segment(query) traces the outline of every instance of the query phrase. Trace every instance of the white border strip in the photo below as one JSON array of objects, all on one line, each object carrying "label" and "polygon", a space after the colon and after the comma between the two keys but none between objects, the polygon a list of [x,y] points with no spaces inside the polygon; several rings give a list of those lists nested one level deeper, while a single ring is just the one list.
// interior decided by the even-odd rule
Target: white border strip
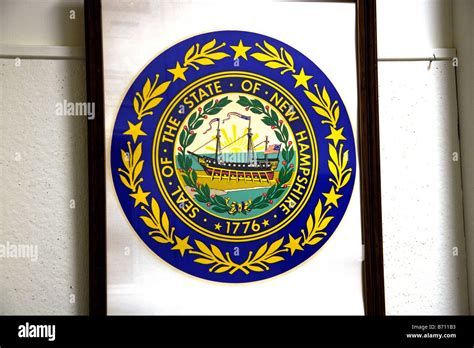
[{"label": "white border strip", "polygon": [[78,59],[82,60],[85,59],[85,51],[84,47],[64,46],[42,46],[20,45],[0,45],[0,58],[44,59]]}]

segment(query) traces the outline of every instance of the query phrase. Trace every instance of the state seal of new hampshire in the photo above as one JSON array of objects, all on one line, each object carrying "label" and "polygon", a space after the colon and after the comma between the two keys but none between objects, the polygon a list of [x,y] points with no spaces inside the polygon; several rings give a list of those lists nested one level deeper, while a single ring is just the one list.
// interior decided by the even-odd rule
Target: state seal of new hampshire
[{"label": "state seal of new hampshire", "polygon": [[238,31],[222,31],[203,34],[185,40],[164,51],[145,67],[131,85],[122,102],[114,126],[110,153],[112,178],[120,204],[133,229],[151,250],[167,263],[191,275],[214,281],[234,283],[250,282],[272,277],[292,269],[316,253],[335,231],[349,203],[355,179],[356,157],[352,128],[344,105],[334,86],[319,68],[300,52],[280,41],[260,34]]}]

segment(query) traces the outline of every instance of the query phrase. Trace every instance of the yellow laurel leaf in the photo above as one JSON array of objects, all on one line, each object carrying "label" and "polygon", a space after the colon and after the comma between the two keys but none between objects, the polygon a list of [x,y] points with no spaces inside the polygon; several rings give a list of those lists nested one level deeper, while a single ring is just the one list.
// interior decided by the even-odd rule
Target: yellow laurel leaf
[{"label": "yellow laurel leaf", "polygon": [[160,228],[151,218],[144,216],[140,216],[140,217],[147,227],[148,226],[150,228],[159,230]]},{"label": "yellow laurel leaf", "polygon": [[324,218],[319,224],[317,227],[317,231],[320,231],[326,228],[329,223],[333,218],[334,217],[331,216]]},{"label": "yellow laurel leaf", "polygon": [[280,256],[272,256],[272,257],[265,259],[265,262],[272,264],[278,262],[279,262],[284,260],[284,258]]},{"label": "yellow laurel leaf", "polygon": [[203,253],[212,257],[213,255],[210,249],[202,242],[198,240],[195,240],[195,242],[198,247]]},{"label": "yellow laurel leaf", "polygon": [[342,164],[341,167],[341,169],[344,170],[347,165],[349,156],[348,157],[349,150],[347,150],[344,152]]},{"label": "yellow laurel leaf", "polygon": [[196,59],[195,62],[199,64],[207,66],[207,65],[211,65],[215,64],[211,59],[207,58],[198,58],[200,59]]},{"label": "yellow laurel leaf", "polygon": [[198,258],[193,261],[196,262],[200,264],[205,264],[207,265],[215,263],[215,261],[210,259],[202,258]]},{"label": "yellow laurel leaf", "polygon": [[134,182],[137,179],[141,172],[143,167],[144,161],[145,160],[142,160],[138,162],[138,163],[135,167],[133,171],[133,173],[132,178]]},{"label": "yellow laurel leaf", "polygon": [[127,188],[132,189],[132,187],[129,183],[127,179],[126,180],[125,176],[121,175],[119,175],[121,181]]},{"label": "yellow laurel leaf", "polygon": [[341,188],[345,186],[349,181],[351,176],[351,172],[349,171],[344,177],[340,186]]},{"label": "yellow laurel leaf", "polygon": [[259,266],[253,265],[247,265],[248,268],[253,271],[258,272],[262,272],[265,270]]},{"label": "yellow laurel leaf", "polygon": [[214,245],[211,244],[211,249],[213,253],[219,260],[224,261],[225,261],[225,259],[222,253],[219,248]]},{"label": "yellow laurel leaf", "polygon": [[153,216],[155,217],[155,219],[160,217],[160,209],[158,204],[155,199],[156,198],[152,198],[152,200],[151,204]]},{"label": "yellow laurel leaf", "polygon": [[135,97],[133,103],[134,110],[137,115],[138,115],[140,110],[139,109],[139,104],[138,97]]},{"label": "yellow laurel leaf", "polygon": [[163,94],[164,93],[165,93],[169,86],[171,82],[172,81],[165,81],[165,82],[161,84],[154,90],[150,96],[151,99]]},{"label": "yellow laurel leaf", "polygon": [[203,46],[202,47],[201,52],[204,53],[211,49],[215,46],[216,42],[216,39],[213,39],[213,40],[207,43]]},{"label": "yellow laurel leaf", "polygon": [[[308,98],[314,103],[318,106],[322,108],[325,106],[323,104],[315,94],[309,91],[305,90],[304,91],[305,93]],[[317,85],[314,86],[317,88]]]},{"label": "yellow laurel leaf", "polygon": [[318,202],[314,211],[314,219],[315,221],[319,221],[322,213],[322,204],[321,200],[318,200]]},{"label": "yellow laurel leaf", "polygon": [[339,106],[336,106],[333,113],[334,115],[334,122],[337,124],[339,117],[340,113],[340,109]]},{"label": "yellow laurel leaf", "polygon": [[258,259],[262,256],[263,256],[267,249],[268,245],[268,243],[265,243],[265,244],[261,246],[255,254],[253,258],[253,260],[257,260]]},{"label": "yellow laurel leaf", "polygon": [[282,245],[284,238],[283,236],[282,238],[272,243],[268,249],[269,250],[265,253],[268,255],[271,255],[273,253]]},{"label": "yellow laurel leaf", "polygon": [[163,214],[161,220],[161,224],[164,231],[167,232],[169,231],[169,220],[166,212],[163,212]]},{"label": "yellow laurel leaf", "polygon": [[324,238],[321,237],[317,237],[313,238],[307,242],[306,243],[306,244],[313,245],[317,244],[319,242]]},{"label": "yellow laurel leaf", "polygon": [[184,61],[188,61],[190,57],[191,57],[194,52],[195,48],[195,45],[194,45],[186,52],[185,56]]},{"label": "yellow laurel leaf", "polygon": [[268,55],[261,53],[255,53],[251,54],[251,56],[259,61],[263,62],[267,62],[273,60],[271,59],[275,59],[274,58]]},{"label": "yellow laurel leaf", "polygon": [[233,267],[231,266],[222,266],[214,270],[215,273],[223,273],[228,271]]},{"label": "yellow laurel leaf", "polygon": [[323,87],[323,95],[322,93],[323,100],[326,106],[329,107],[331,103],[330,98],[326,89],[326,87]]},{"label": "yellow laurel leaf", "polygon": [[149,78],[147,78],[147,80],[144,86],[142,91],[142,95],[144,99],[147,99],[151,88],[151,83]]},{"label": "yellow laurel leaf", "polygon": [[146,105],[145,111],[146,109],[146,111],[151,109],[157,106],[157,105],[164,99],[159,97],[157,98],[151,99]]},{"label": "yellow laurel leaf", "polygon": [[335,164],[337,165],[338,163],[338,157],[337,152],[335,148],[332,144],[329,144],[329,151],[330,157]]},{"label": "yellow laurel leaf", "polygon": [[135,167],[136,163],[140,160],[142,153],[142,143],[139,143],[136,148],[133,154],[131,161],[131,167]]},{"label": "yellow laurel leaf", "polygon": [[229,54],[222,52],[214,52],[216,53],[212,53],[205,55],[209,58],[215,60],[220,60],[229,56]]},{"label": "yellow laurel leaf", "polygon": [[273,57],[279,58],[279,54],[277,49],[275,47],[268,43],[264,40],[264,46],[275,56]]},{"label": "yellow laurel leaf", "polygon": [[318,106],[313,106],[313,109],[319,114],[324,117],[329,118],[330,118],[330,116],[326,109],[323,108]]},{"label": "yellow laurel leaf", "polygon": [[338,176],[337,169],[334,163],[330,161],[328,161],[328,166],[330,171],[335,178],[339,177]]},{"label": "yellow laurel leaf", "polygon": [[127,170],[131,169],[130,168],[130,162],[126,152],[122,149],[121,148],[121,153],[122,161]]},{"label": "yellow laurel leaf", "polygon": [[273,69],[275,69],[287,67],[285,64],[278,62],[274,61],[270,61],[265,64],[265,66],[269,67]]},{"label": "yellow laurel leaf", "polygon": [[314,225],[314,221],[312,215],[310,214],[307,220],[307,221],[306,225],[308,234],[309,234],[313,231]]},{"label": "yellow laurel leaf", "polygon": [[151,237],[154,239],[154,240],[160,243],[165,244],[169,243],[170,242],[166,239],[162,237],[158,236]]}]

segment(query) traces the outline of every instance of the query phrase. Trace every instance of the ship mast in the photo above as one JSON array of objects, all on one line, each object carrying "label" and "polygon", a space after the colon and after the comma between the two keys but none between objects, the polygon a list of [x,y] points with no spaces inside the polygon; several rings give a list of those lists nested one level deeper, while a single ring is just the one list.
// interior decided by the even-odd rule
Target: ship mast
[{"label": "ship mast", "polygon": [[251,163],[255,164],[256,160],[255,159],[254,148],[252,139],[253,133],[252,135],[251,122],[251,118],[249,115],[249,122],[247,136],[248,136],[247,153],[247,163]]},{"label": "ship mast", "polygon": [[264,154],[265,163],[268,164],[268,154],[266,152],[268,148],[269,140],[268,141],[268,136],[266,136],[265,139],[265,156]]},{"label": "ship mast", "polygon": [[218,162],[220,153],[221,153],[221,145],[220,136],[221,138],[220,131],[220,120],[219,118],[218,123],[216,138],[216,142],[215,157],[216,162]]}]

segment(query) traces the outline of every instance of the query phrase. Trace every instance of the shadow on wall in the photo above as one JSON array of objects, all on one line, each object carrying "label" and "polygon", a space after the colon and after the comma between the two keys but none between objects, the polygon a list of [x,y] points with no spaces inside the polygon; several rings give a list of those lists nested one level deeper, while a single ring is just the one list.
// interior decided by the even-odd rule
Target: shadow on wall
[{"label": "shadow on wall", "polygon": [[[89,306],[89,272],[88,199],[87,122],[94,122],[93,118],[89,121],[87,115],[76,115],[69,118],[67,133],[71,137],[66,151],[71,157],[68,162],[71,166],[66,172],[71,173],[68,185],[71,189],[71,196],[70,205],[75,204],[75,212],[71,226],[73,249],[72,261],[74,273],[73,282],[77,285],[77,289],[71,289],[70,302],[75,297],[77,314],[88,314]],[[60,41],[65,43],[83,46],[85,41],[83,1],[73,1],[69,4],[65,3],[57,4],[54,9],[54,15],[56,26],[62,28],[73,25],[73,30],[63,30]],[[81,81],[66,76],[64,87],[66,95],[71,97],[70,102],[81,104],[87,102],[86,87],[86,73],[84,60],[72,60],[80,72],[78,76],[82,76]]]}]

